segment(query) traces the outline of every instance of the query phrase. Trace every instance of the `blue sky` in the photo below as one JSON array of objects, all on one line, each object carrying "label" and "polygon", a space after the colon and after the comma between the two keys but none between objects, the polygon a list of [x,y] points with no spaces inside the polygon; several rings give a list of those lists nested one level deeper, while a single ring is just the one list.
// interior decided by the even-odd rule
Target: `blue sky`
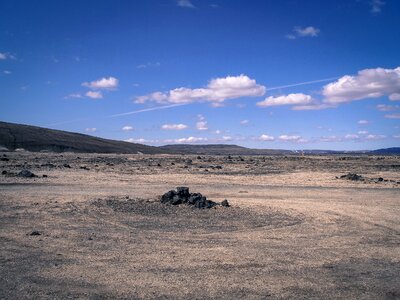
[{"label": "blue sky", "polygon": [[334,149],[353,150],[400,146],[400,1],[378,0],[317,1],[159,0],[125,1],[15,1],[0,1],[0,120],[84,133],[107,138],[157,145],[176,143],[228,143],[257,148],[312,149]]}]

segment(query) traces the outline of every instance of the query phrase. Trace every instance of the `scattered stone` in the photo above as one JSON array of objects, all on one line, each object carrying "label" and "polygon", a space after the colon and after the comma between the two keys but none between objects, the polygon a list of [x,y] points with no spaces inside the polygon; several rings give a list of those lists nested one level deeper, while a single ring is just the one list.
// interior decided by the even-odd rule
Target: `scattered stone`
[{"label": "scattered stone", "polygon": [[30,171],[26,169],[24,169],[20,171],[17,175],[19,177],[30,178],[37,177],[37,175],[36,175]]},{"label": "scattered stone", "polygon": [[33,236],[38,236],[42,235],[42,233],[36,230],[34,230],[28,235]]},{"label": "scattered stone", "polygon": [[191,205],[199,209],[212,208],[218,206],[229,207],[230,205],[226,199],[220,203],[209,200],[204,196],[200,193],[190,193],[188,187],[177,187],[177,190],[171,190],[162,195],[159,201],[164,204],[177,205],[184,204]]},{"label": "scattered stone", "polygon": [[43,178],[47,178],[49,176],[45,174],[42,175]]},{"label": "scattered stone", "polygon": [[340,179],[345,179],[355,181],[364,181],[364,178],[362,176],[355,173],[348,173],[348,174],[340,176]]},{"label": "scattered stone", "polygon": [[9,161],[9,158],[5,157],[1,157],[0,160],[1,161]]},{"label": "scattered stone", "polygon": [[86,170],[90,170],[91,169],[86,166],[80,166],[80,169]]},{"label": "scattered stone", "polygon": [[66,168],[71,168],[71,166],[70,165],[65,163],[64,165],[63,163],[63,167]]},{"label": "scattered stone", "polygon": [[5,170],[3,170],[2,173],[2,175],[6,175],[8,172]]}]

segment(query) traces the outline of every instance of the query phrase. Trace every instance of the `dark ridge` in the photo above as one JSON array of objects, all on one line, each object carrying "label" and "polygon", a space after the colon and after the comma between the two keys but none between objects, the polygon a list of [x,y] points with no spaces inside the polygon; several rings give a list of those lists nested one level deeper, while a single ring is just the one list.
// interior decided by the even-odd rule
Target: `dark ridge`
[{"label": "dark ridge", "polygon": [[43,151],[64,152],[101,153],[116,153],[135,154],[139,152],[146,154],[168,153],[166,150],[155,147],[139,144],[105,139],[82,134],[69,132],[38,127],[34,126],[0,122],[0,147],[4,147],[10,150],[15,150],[19,148],[35,152]]}]

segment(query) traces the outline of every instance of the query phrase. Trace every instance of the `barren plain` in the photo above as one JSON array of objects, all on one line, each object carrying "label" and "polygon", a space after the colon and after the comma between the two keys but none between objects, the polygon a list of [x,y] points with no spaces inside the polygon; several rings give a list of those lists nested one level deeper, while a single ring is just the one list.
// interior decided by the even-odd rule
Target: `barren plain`
[{"label": "barren plain", "polygon": [[[400,160],[399,156],[242,156],[142,155],[6,152],[0,154],[0,290],[0,298],[10,299],[33,298],[65,298],[188,299],[400,299]],[[229,200],[230,208],[197,209],[184,205],[175,206],[161,204],[157,197],[178,186],[188,186],[191,192],[199,192],[216,201]],[[38,176],[30,178],[15,176],[23,169],[28,169]],[[350,172],[361,175],[363,180],[351,180],[339,177]]]}]

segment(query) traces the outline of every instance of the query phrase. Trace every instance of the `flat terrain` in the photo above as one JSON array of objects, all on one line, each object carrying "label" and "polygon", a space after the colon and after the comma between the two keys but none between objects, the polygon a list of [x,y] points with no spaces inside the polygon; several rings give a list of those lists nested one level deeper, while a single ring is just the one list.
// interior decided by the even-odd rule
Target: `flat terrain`
[{"label": "flat terrain", "polygon": [[[31,298],[68,298],[193,299],[215,298],[222,299],[400,299],[400,158],[395,156],[254,156],[126,155],[9,152],[0,154],[0,180],[0,298],[12,299]],[[229,200],[232,207],[200,210],[185,206],[170,206],[159,203],[156,197],[178,186],[188,186],[192,192],[199,192],[216,201]],[[363,182],[336,178],[349,172],[363,175]],[[15,176],[21,169],[29,169],[38,176],[33,179]]]}]

